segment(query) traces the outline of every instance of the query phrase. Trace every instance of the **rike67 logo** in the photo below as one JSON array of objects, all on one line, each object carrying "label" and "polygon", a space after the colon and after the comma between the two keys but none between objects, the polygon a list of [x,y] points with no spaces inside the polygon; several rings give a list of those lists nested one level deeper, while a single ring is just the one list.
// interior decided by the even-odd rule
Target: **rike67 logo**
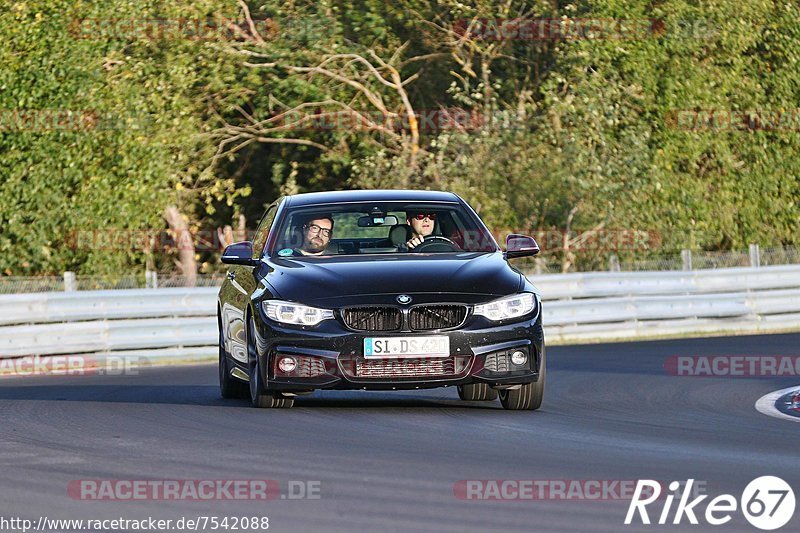
[{"label": "rike67 logo", "polygon": [[[672,524],[680,524],[684,517],[692,524],[698,525],[698,514],[710,525],[723,525],[730,521],[739,508],[749,523],[756,528],[763,530],[775,530],[787,524],[794,514],[795,506],[795,495],[790,485],[780,478],[772,476],[762,476],[751,481],[744,490],[739,501],[731,494],[724,494],[714,498],[707,503],[704,514],[700,512],[700,504],[709,496],[701,494],[690,501],[694,479],[690,479],[684,484],[674,480],[669,485],[669,492],[663,500],[664,503],[656,523],[663,525],[669,523],[673,502],[677,496],[678,502],[672,515]],[[638,480],[624,523],[629,526],[637,514],[642,524],[652,524],[647,507],[661,498],[661,484],[654,480]],[[679,493],[680,487],[686,487]]]}]

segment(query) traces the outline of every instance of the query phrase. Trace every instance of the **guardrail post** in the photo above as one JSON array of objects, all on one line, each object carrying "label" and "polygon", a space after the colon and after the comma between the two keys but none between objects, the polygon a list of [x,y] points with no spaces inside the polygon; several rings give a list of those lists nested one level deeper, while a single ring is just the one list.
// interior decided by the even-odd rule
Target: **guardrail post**
[{"label": "guardrail post", "polygon": [[749,249],[750,263],[751,267],[760,267],[760,248],[758,244],[750,244]]},{"label": "guardrail post", "polygon": [[145,275],[145,287],[154,289],[158,287],[157,272],[148,270],[146,270]]},{"label": "guardrail post", "polygon": [[536,257],[534,260],[534,274],[538,276],[543,274],[544,271],[544,267],[542,258]]},{"label": "guardrail post", "polygon": [[683,266],[684,271],[692,271],[692,251],[688,249],[681,250],[681,255]]},{"label": "guardrail post", "polygon": [[611,272],[620,272],[620,265],[618,257],[616,254],[610,254],[608,264],[608,270]]},{"label": "guardrail post", "polygon": [[76,290],[76,276],[74,272],[68,271],[63,272],[64,286],[64,292],[72,292]]}]

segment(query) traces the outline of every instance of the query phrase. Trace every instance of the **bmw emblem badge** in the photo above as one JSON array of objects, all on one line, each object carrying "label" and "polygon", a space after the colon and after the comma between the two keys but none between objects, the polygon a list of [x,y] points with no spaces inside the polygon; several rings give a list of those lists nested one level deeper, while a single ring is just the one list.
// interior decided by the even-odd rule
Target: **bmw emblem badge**
[{"label": "bmw emblem badge", "polygon": [[408,304],[413,300],[410,296],[403,294],[396,297],[397,302],[404,305]]}]

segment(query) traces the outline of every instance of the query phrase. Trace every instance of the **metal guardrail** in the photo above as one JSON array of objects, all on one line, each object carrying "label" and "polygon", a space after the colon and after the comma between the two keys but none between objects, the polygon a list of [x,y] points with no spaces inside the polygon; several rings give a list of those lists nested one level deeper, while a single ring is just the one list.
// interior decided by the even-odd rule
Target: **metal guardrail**
[{"label": "metal guardrail", "polygon": [[8,295],[0,296],[0,326],[16,324],[35,324],[59,322],[73,322],[89,320],[103,320],[214,315],[216,308],[217,287],[198,288],[139,289],[72,292],[35,293]]},{"label": "metal guardrail", "polygon": [[800,329],[800,265],[783,265],[769,267],[687,271],[585,273],[539,276],[533,279],[543,296],[546,333],[549,342],[576,342],[592,340],[625,339],[695,333],[700,334],[730,332],[763,332]]},{"label": "metal guardrail", "polygon": [[[589,273],[537,276],[532,278],[543,294],[545,327],[548,342],[568,342],[714,332],[755,332],[800,329],[800,265],[755,268],[737,268],[706,271]],[[0,358],[37,355],[116,353],[174,357],[184,354],[215,353],[217,336],[216,313],[216,287],[202,288],[147,289],[0,295]]]},{"label": "metal guardrail", "polygon": [[686,271],[636,272],[600,272],[542,275],[538,276],[528,273],[530,278],[542,292],[545,301],[550,300],[631,295],[656,295],[697,294],[791,288],[800,287],[800,265],[782,265],[769,267]]},{"label": "metal guardrail", "polygon": [[206,346],[214,345],[217,340],[216,321],[214,317],[183,317],[130,320],[108,320],[75,322],[64,324],[42,324],[26,326],[13,326],[0,328],[0,352],[5,357],[32,355],[52,355],[102,352],[107,353],[125,350],[173,347]]}]

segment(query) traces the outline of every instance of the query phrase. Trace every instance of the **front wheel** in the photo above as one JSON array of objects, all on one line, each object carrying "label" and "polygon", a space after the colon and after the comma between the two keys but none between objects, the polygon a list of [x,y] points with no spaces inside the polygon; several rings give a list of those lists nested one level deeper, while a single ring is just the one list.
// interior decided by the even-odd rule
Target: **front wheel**
[{"label": "front wheel", "polygon": [[251,317],[247,334],[247,343],[249,366],[249,385],[251,402],[254,407],[261,408],[291,408],[294,403],[294,398],[284,396],[278,392],[267,390],[263,382],[261,368],[260,359],[257,355],[253,342],[252,334],[255,330],[255,322]]},{"label": "front wheel", "polygon": [[540,374],[538,381],[536,382],[524,384],[519,388],[514,390],[503,390],[499,391],[499,395],[502,406],[508,410],[536,410],[541,407],[543,400],[546,377],[546,361],[543,353],[542,358]]},{"label": "front wheel", "polygon": [[230,368],[225,346],[221,321],[219,319],[219,361],[218,365],[219,373],[219,381],[220,393],[223,399],[242,398],[247,398],[247,387],[245,383],[232,377],[230,374],[231,366]]},{"label": "front wheel", "polygon": [[460,399],[466,401],[490,401],[495,400],[498,396],[497,391],[489,387],[489,385],[485,383],[474,383],[470,384],[460,385],[457,388]]}]

